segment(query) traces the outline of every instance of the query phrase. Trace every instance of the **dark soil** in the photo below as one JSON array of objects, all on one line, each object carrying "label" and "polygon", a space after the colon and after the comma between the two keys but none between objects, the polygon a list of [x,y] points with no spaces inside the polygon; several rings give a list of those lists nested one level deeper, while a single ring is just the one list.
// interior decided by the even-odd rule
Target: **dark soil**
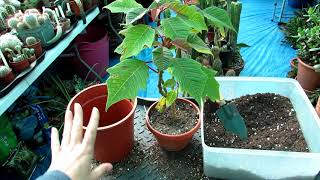
[{"label": "dark soil", "polygon": [[248,95],[232,100],[236,105],[240,113],[245,120],[248,131],[248,141],[243,141],[238,137],[230,132],[226,132],[215,113],[206,113],[210,111],[205,111],[204,121],[205,135],[205,142],[208,146],[215,147],[227,147],[247,149],[275,150],[286,151],[307,152],[308,148],[299,125],[294,109],[289,99],[279,95],[267,93],[268,94],[262,94]]},{"label": "dark soil", "polygon": [[183,101],[176,101],[176,102],[175,106],[171,106],[168,108],[162,113],[158,111],[158,110],[154,108],[150,110],[149,114],[150,118],[150,123],[153,128],[164,134],[173,135],[181,134],[189,131],[193,128],[194,128],[198,121],[199,115],[194,107],[190,104],[186,103]]}]

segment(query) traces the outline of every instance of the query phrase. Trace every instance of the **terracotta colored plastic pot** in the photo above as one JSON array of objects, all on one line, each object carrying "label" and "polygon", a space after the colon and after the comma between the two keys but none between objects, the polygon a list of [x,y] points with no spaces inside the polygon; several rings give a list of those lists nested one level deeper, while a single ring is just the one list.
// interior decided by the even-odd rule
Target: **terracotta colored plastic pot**
[{"label": "terracotta colored plastic pot", "polygon": [[291,69],[292,68],[293,68],[297,67],[298,61],[298,59],[297,58],[293,58],[290,62]]},{"label": "terracotta colored plastic pot", "polygon": [[31,64],[37,59],[35,55],[33,56],[29,58],[28,57],[29,64]]},{"label": "terracotta colored plastic pot", "polygon": [[316,107],[316,111],[319,117],[320,117],[320,98],[319,96],[318,101]]},{"label": "terracotta colored plastic pot", "polygon": [[36,43],[26,47],[31,48],[33,48],[35,50],[35,54],[37,58],[41,56],[42,54],[43,49],[42,51],[41,41],[39,40],[38,39]]},{"label": "terracotta colored plastic pot", "polygon": [[80,16],[81,12],[80,14],[80,9],[76,2],[72,0],[71,0],[69,4],[70,4],[70,9],[71,7],[72,13],[73,11],[76,16]]},{"label": "terracotta colored plastic pot", "polygon": [[97,161],[104,162],[117,162],[125,158],[129,153],[133,147],[134,141],[134,113],[137,105],[137,101],[133,102],[127,100],[123,100],[111,106],[107,112],[105,112],[105,107],[107,99],[107,88],[106,84],[97,84],[99,85],[94,85],[83,90],[73,97],[69,103],[67,108],[73,111],[74,104],[78,103],[82,106],[83,110],[84,119],[83,124],[83,128],[86,129],[91,113],[93,107],[98,107],[100,114],[100,119],[95,145],[94,154]]},{"label": "terracotta colored plastic pot", "polygon": [[14,74],[12,72],[11,70],[6,76],[1,78],[0,76],[0,81],[5,83],[6,84],[10,84],[15,78]]},{"label": "terracotta colored plastic pot", "polygon": [[30,66],[30,64],[28,60],[29,59],[25,59],[25,60],[17,62],[9,61],[10,67],[12,67],[14,71],[19,73],[20,72],[21,72],[26,69]]},{"label": "terracotta colored plastic pot", "polygon": [[307,90],[311,90],[311,91],[319,87],[320,87],[320,73],[316,72],[315,72],[314,68],[309,65],[305,63],[299,58],[297,58],[299,63],[298,62],[298,67],[297,80],[303,88]]},{"label": "terracotta colored plastic pot", "polygon": [[[151,126],[149,118],[149,114],[150,110],[154,108],[156,106],[157,102],[156,102],[151,105],[147,111],[146,116],[146,123],[148,128],[153,134],[156,138],[160,146],[169,151],[179,151],[183,149],[188,145],[192,138],[199,128],[201,123],[200,118],[199,118],[197,123],[194,128],[189,131],[179,135],[170,135],[164,134],[155,129]],[[196,110],[200,115],[200,111],[198,107],[192,102],[186,99],[179,98],[176,100],[191,104]]]}]

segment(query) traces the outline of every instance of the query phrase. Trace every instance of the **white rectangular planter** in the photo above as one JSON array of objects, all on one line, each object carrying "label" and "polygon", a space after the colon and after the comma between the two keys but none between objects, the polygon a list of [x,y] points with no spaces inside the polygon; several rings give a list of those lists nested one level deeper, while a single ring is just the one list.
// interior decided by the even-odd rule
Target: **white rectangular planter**
[{"label": "white rectangular planter", "polygon": [[201,134],[203,153],[204,172],[206,176],[227,179],[239,179],[243,180],[254,179],[313,179],[316,174],[320,171],[320,121],[313,107],[298,82],[292,79],[282,78],[269,78],[231,77],[219,77],[220,89],[225,99],[230,100],[244,95],[260,93],[275,93],[289,98],[296,112],[300,126],[310,151],[309,153],[262,150],[227,148],[209,147],[204,142],[204,130],[202,122]]}]

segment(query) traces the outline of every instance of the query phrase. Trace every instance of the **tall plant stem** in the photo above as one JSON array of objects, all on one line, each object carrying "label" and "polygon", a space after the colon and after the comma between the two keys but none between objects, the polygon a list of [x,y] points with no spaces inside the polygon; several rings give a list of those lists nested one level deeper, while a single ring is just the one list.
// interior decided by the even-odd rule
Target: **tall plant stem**
[{"label": "tall plant stem", "polygon": [[159,91],[162,96],[167,97],[167,93],[163,90],[162,84],[163,80],[163,71],[159,71],[158,75],[159,73],[158,87]]}]

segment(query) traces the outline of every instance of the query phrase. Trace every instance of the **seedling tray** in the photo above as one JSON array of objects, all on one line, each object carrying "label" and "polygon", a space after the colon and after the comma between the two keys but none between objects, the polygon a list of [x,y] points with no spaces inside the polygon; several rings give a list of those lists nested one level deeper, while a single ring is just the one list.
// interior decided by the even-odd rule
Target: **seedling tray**
[{"label": "seedling tray", "polygon": [[[106,179],[146,179],[150,180],[155,179],[210,179],[203,174],[202,149],[201,145],[200,130],[195,134],[191,143],[181,152],[168,152],[159,147],[154,137],[145,125],[145,117],[146,109],[154,102],[150,102],[142,100],[138,100],[138,105],[136,110],[134,123],[135,143],[133,149],[127,158],[120,162],[113,164],[113,173],[103,178]],[[96,161],[93,165],[97,165]]]},{"label": "seedling tray", "polygon": [[5,86],[1,86],[0,84],[0,98],[8,94],[17,84],[23,80],[23,76],[24,77],[28,74],[43,60],[45,56],[46,52],[44,51],[40,57],[35,61],[31,64],[30,63],[30,67],[18,74],[14,74],[16,75],[16,78],[9,84]]}]

